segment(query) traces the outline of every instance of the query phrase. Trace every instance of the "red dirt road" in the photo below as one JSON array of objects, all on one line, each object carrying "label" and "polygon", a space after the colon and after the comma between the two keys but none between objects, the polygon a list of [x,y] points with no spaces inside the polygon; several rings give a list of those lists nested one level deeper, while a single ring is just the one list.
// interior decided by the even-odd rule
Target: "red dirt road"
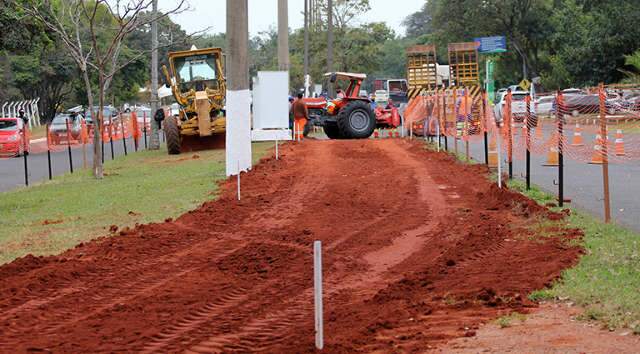
[{"label": "red dirt road", "polygon": [[526,294],[549,283],[576,261],[580,251],[566,242],[581,236],[577,230],[556,230],[557,237],[536,237],[529,228],[541,218],[558,217],[515,193],[497,190],[483,177],[484,167],[458,165],[449,156],[428,152],[415,143],[400,140],[328,141],[309,140],[283,148],[283,160],[265,160],[242,179],[242,202],[236,202],[234,179],[223,183],[221,198],[173,221],[142,226],[77,247],[59,256],[43,258],[26,257],[0,268],[0,352],[46,351],[63,352],[306,352],[313,351],[312,241],[323,240],[325,291],[326,352],[426,351],[456,337],[473,336],[479,324],[514,310],[525,311],[536,305],[527,302]]}]

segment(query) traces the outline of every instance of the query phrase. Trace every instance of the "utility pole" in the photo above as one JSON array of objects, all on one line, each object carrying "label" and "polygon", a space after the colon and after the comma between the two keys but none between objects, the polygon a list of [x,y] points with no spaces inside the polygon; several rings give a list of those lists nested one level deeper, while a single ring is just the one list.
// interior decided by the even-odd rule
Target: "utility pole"
[{"label": "utility pole", "polygon": [[249,39],[248,28],[248,0],[227,0],[226,28],[228,55],[228,76],[226,102],[227,109],[226,130],[226,176],[236,175],[251,168],[251,131],[249,77],[248,52],[248,43]]},{"label": "utility pole", "polygon": [[288,0],[278,0],[278,62],[279,70],[284,71],[288,71],[290,66],[289,57],[288,29]]},{"label": "utility pole", "polygon": [[[333,72],[333,0],[328,0],[328,4],[327,9],[328,7],[327,15],[328,19],[327,38],[327,72]],[[329,83],[328,92],[330,97],[335,97],[335,88],[333,83]]]},{"label": "utility pole", "polygon": [[305,0],[304,9],[304,71],[303,69],[304,75],[305,97],[309,97],[309,86],[310,82],[309,75],[309,10],[310,0]]},{"label": "utility pole", "polygon": [[153,0],[152,8],[153,12],[152,16],[156,19],[151,24],[152,50],[151,57],[151,86],[150,90],[151,116],[150,124],[151,128],[150,147],[151,150],[158,150],[160,146],[159,135],[159,127],[157,122],[153,118],[159,107],[158,92],[158,27],[157,23],[158,13],[158,0]]}]

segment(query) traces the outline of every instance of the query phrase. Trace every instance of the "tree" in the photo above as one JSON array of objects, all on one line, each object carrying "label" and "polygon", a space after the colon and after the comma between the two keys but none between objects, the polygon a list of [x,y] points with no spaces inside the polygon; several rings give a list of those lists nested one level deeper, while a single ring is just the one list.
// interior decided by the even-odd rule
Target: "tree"
[{"label": "tree", "polygon": [[[143,56],[146,52],[134,53],[125,57],[120,55],[126,48],[124,39],[137,29],[183,9],[185,0],[179,1],[173,9],[167,12],[145,18],[140,16],[152,5],[152,0],[131,0],[125,3],[102,0],[87,1],[83,0],[68,0],[54,3],[33,1],[23,7],[24,11],[36,18],[61,39],[70,55],[76,63],[84,81],[88,105],[93,114],[95,126],[93,140],[93,172],[95,177],[99,179],[103,178],[103,168],[101,160],[101,130],[103,126],[103,113],[107,92],[116,74],[129,64],[134,62]],[[91,76],[93,71],[98,79],[97,91],[92,87]],[[97,94],[98,112],[94,112],[94,99]]]}]

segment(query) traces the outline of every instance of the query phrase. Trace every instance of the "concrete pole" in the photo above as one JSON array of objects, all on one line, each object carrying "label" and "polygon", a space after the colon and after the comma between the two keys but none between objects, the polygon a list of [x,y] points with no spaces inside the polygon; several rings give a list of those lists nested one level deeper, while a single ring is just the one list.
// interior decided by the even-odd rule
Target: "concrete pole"
[{"label": "concrete pole", "polygon": [[290,65],[289,56],[289,52],[288,19],[288,0],[278,0],[278,60],[279,70],[284,71],[288,71]]},{"label": "concrete pole", "polygon": [[[328,0],[328,8],[327,15],[328,19],[327,36],[327,72],[333,72],[333,0]],[[328,92],[330,97],[335,97],[335,85],[329,82]]]},{"label": "concrete pole", "polygon": [[[151,66],[151,86],[150,90],[151,116],[151,129],[150,144],[149,148],[152,150],[158,150],[160,146],[159,133],[159,128],[157,122],[153,118],[155,112],[159,109],[158,88],[158,28],[157,21],[153,21],[151,24],[151,47],[152,51]],[[158,17],[158,0],[153,0],[152,8],[154,17]]]},{"label": "concrete pole", "polygon": [[310,80],[308,79],[309,73],[309,6],[310,0],[305,0],[304,9],[304,71],[305,97],[309,97],[309,86]]},{"label": "concrete pole", "polygon": [[226,22],[227,26],[228,76],[226,103],[227,108],[226,127],[226,176],[236,175],[251,168],[251,127],[248,52],[249,35],[248,30],[248,0],[226,0],[227,7]]}]

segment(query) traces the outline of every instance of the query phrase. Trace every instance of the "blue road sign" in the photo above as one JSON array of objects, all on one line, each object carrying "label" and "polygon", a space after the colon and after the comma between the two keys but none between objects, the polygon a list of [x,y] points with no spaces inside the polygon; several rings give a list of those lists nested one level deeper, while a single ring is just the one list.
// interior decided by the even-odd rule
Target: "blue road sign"
[{"label": "blue road sign", "polygon": [[505,36],[493,36],[491,37],[484,37],[474,38],[474,42],[478,43],[478,53],[502,53],[507,51],[506,38]]}]

